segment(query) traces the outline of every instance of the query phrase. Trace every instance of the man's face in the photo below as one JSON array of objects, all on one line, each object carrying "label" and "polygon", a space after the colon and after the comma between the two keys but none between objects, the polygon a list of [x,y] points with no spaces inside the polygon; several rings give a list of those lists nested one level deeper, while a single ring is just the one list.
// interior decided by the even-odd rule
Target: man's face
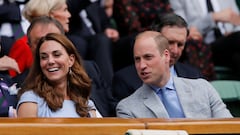
[{"label": "man's face", "polygon": [[179,59],[181,57],[183,50],[185,46],[185,43],[187,39],[187,32],[186,28],[182,28],[175,26],[164,26],[161,31],[162,35],[166,37],[169,41],[170,58],[170,66],[174,65]]},{"label": "man's face", "polygon": [[166,49],[163,53],[162,55],[161,55],[157,46],[156,43],[153,38],[147,38],[143,37],[143,38],[138,39],[135,41],[134,48],[134,54],[135,66],[138,74],[141,79],[144,83],[157,86],[161,86],[165,80],[165,77],[169,74],[167,74],[169,71],[169,64],[170,54],[168,50]]},{"label": "man's face", "polygon": [[31,49],[34,55],[36,48],[36,47],[38,43],[41,38],[42,37],[49,33],[57,33],[61,34],[60,30],[53,24],[36,24],[33,28],[30,33],[30,41],[31,39],[30,43]]}]

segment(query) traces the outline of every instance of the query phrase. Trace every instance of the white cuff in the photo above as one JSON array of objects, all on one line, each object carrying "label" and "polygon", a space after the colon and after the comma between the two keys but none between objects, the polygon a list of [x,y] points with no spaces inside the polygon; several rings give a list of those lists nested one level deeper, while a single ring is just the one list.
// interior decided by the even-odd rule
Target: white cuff
[{"label": "white cuff", "polygon": [[14,117],[14,111],[13,106],[11,106],[9,107],[8,116],[10,117]]}]

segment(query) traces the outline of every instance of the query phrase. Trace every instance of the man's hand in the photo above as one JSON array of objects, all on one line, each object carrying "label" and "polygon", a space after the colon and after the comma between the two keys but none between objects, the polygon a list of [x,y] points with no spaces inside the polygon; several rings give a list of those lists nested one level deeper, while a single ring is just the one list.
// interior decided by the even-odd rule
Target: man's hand
[{"label": "man's hand", "polygon": [[117,30],[111,28],[107,28],[105,31],[105,33],[107,36],[109,38],[113,41],[115,42],[116,41],[119,39],[119,34]]},{"label": "man's hand", "polygon": [[213,19],[217,22],[225,22],[230,23],[234,25],[240,25],[240,18],[239,14],[234,11],[230,8],[229,8],[222,10],[218,12],[212,13]]},{"label": "man's hand", "polygon": [[5,55],[6,56],[1,57],[0,60],[0,71],[3,71],[11,69],[15,70],[17,73],[20,73],[20,70],[18,65],[16,61],[14,61],[16,60],[12,58]]}]

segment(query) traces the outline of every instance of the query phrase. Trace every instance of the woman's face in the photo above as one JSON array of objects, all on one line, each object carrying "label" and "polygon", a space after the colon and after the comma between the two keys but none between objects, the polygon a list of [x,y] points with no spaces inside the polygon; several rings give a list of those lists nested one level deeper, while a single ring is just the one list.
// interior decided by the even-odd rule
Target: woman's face
[{"label": "woman's face", "polygon": [[71,16],[70,12],[68,10],[67,4],[62,4],[64,5],[58,6],[60,7],[56,9],[52,11],[51,10],[50,16],[54,18],[59,21],[62,25],[66,33],[67,32],[69,31],[69,19]]},{"label": "woman's face", "polygon": [[53,40],[47,40],[49,41],[44,41],[39,50],[40,58],[40,65],[43,73],[48,80],[56,84],[59,84],[66,83],[67,79],[67,76],[69,72],[70,67],[72,66],[75,60],[75,59],[74,55],[68,55],[68,54],[63,46],[59,43]]}]

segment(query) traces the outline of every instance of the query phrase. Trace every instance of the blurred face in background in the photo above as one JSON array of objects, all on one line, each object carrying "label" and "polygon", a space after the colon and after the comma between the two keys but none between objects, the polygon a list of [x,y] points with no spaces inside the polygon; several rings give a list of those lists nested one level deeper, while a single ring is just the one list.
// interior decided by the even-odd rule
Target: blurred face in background
[{"label": "blurred face in background", "polygon": [[66,33],[67,32],[69,31],[69,19],[71,16],[70,11],[69,13],[68,8],[66,2],[65,4],[60,5],[56,8],[54,9],[50,12],[50,16],[54,18],[59,21],[62,25]]},{"label": "blurred face in background", "polygon": [[111,17],[113,13],[113,8],[114,0],[104,0],[104,4],[103,2],[104,5],[103,6],[108,17]]},{"label": "blurred face in background", "polygon": [[34,55],[36,48],[36,47],[41,37],[45,36],[48,33],[57,33],[61,34],[60,30],[59,29],[56,25],[51,23],[52,24],[36,24],[32,29],[29,35],[30,35],[30,43],[31,49]]},{"label": "blurred face in background", "polygon": [[169,42],[170,58],[170,66],[174,65],[179,59],[181,56],[185,46],[185,43],[187,39],[187,32],[186,28],[183,28],[175,26],[164,26],[161,31],[162,35],[166,37],[167,38]]}]

